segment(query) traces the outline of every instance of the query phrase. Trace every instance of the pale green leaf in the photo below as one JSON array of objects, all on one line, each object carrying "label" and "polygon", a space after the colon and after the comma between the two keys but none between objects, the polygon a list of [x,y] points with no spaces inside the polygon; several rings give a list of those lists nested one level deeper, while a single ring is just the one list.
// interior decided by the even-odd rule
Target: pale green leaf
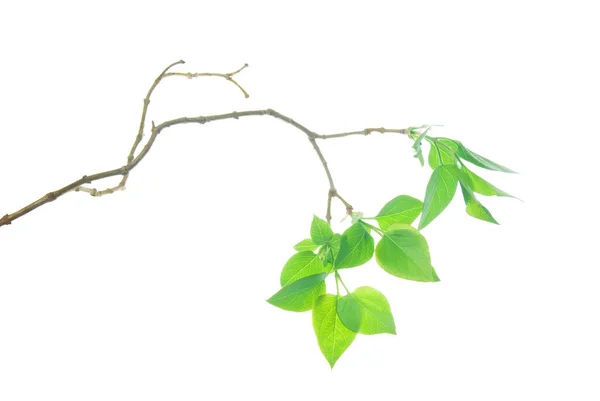
[{"label": "pale green leaf", "polygon": [[334,263],[335,269],[349,268],[361,265],[365,263],[372,258],[374,251],[374,239],[359,221],[346,230],[341,237],[340,248]]},{"label": "pale green leaf", "polygon": [[[414,143],[412,147],[415,151],[414,157],[419,159],[421,166],[424,166],[424,159],[422,153],[422,140],[427,137],[426,136],[427,132],[433,127],[430,126],[423,126],[419,128],[425,128],[425,130],[421,133],[418,136],[414,141]],[[415,137],[412,135],[413,129],[409,130],[410,134],[411,138]]]},{"label": "pale green leaf", "polygon": [[327,266],[334,263],[334,261],[339,251],[341,243],[341,234],[334,233],[332,239],[323,245],[319,251],[319,255],[323,262],[325,266]]},{"label": "pale green leaf", "polygon": [[320,245],[324,244],[326,242],[331,240],[333,236],[333,233],[329,224],[324,220],[314,215],[310,231],[312,240],[315,244]]},{"label": "pale green leaf", "polygon": [[289,284],[301,278],[321,273],[326,271],[322,261],[319,256],[309,251],[303,251],[293,255],[286,263],[283,268],[281,273],[280,280],[281,285],[284,286]]},{"label": "pale green leaf", "polygon": [[337,296],[329,294],[324,294],[319,297],[314,304],[312,317],[313,325],[320,349],[332,368],[340,357],[352,343],[357,334],[348,329],[339,318],[337,312]]},{"label": "pale green leaf", "polygon": [[320,295],[324,294],[326,289],[325,284],[325,279],[328,273],[322,273],[302,278],[282,288],[266,301],[273,305],[285,310],[299,312],[307,311],[312,309],[314,302]]},{"label": "pale green leaf", "polygon": [[308,238],[310,239],[305,239],[301,241],[294,246],[294,249],[299,252],[304,251],[315,251],[319,246],[312,241],[312,239]]},{"label": "pale green leaf", "polygon": [[496,224],[499,224],[491,214],[488,209],[479,202],[476,198],[473,192],[466,186],[461,182],[461,188],[463,196],[466,206],[466,212],[471,216],[481,220]]},{"label": "pale green leaf", "polygon": [[384,206],[375,218],[382,230],[386,230],[392,223],[401,223],[412,224],[421,212],[423,203],[419,200],[410,196],[405,195],[401,195],[396,197],[384,205]]},{"label": "pale green leaf", "polygon": [[440,281],[437,276],[431,263],[428,245],[425,239],[417,230],[410,226],[405,224],[393,224],[383,236],[377,245],[375,253],[377,262],[385,271],[395,276],[409,280],[427,282]]},{"label": "pale green leaf", "polygon": [[[390,306],[385,296],[377,290],[371,287],[365,286],[355,289],[352,294],[359,304],[361,313],[361,324],[359,333],[369,335],[374,334],[385,333],[396,334],[395,322],[391,310]],[[344,319],[341,320],[346,324]]]},{"label": "pale green leaf", "polygon": [[434,169],[427,187],[425,197],[423,204],[422,215],[419,224],[419,230],[425,227],[430,223],[447,207],[452,200],[455,194],[458,182],[458,173],[456,165],[440,165]]},{"label": "pale green leaf", "polygon": [[350,330],[354,332],[358,333],[361,327],[362,317],[362,311],[361,305],[356,298],[352,294],[348,294],[348,295],[338,298],[337,311],[338,316],[344,325]]},{"label": "pale green leaf", "polygon": [[[430,139],[429,141],[431,145],[428,158],[428,163],[433,170],[441,164],[455,165],[456,161],[456,158],[455,154],[458,148],[458,146],[453,141],[443,138],[439,139]],[[440,164],[440,155],[442,161]]]},{"label": "pale green leaf", "polygon": [[472,151],[465,147],[462,143],[458,141],[454,141],[458,146],[457,154],[460,158],[473,164],[479,167],[485,168],[485,169],[503,172],[510,173],[517,173],[510,169],[496,163]]},{"label": "pale green leaf", "polygon": [[[361,219],[363,218],[364,214],[365,213],[359,212],[352,212],[351,215],[351,224],[355,224],[356,223]],[[348,216],[347,214],[346,216]]]},{"label": "pale green leaf", "polygon": [[332,238],[329,243],[329,244],[331,248],[334,259],[337,255],[340,249],[341,245],[341,241],[342,235],[337,233],[334,233]]},{"label": "pale green leaf", "polygon": [[468,186],[472,191],[480,194],[486,196],[492,196],[515,197],[496,187],[482,178],[477,175],[473,172],[464,166],[462,166],[459,172],[459,179],[463,185]]}]

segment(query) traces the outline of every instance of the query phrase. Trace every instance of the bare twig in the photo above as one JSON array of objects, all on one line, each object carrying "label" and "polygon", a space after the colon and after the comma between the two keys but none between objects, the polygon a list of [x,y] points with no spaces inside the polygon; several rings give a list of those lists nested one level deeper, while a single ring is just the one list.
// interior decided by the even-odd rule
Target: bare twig
[{"label": "bare twig", "polygon": [[324,135],[316,135],[315,138],[320,139],[328,139],[344,137],[354,135],[365,135],[363,136],[369,135],[374,132],[385,133],[397,133],[405,135],[408,135],[408,129],[397,129],[375,128],[367,128],[360,131],[356,131],[336,134]]},{"label": "bare twig", "polygon": [[[247,93],[231,77],[246,68],[247,64],[233,72],[224,74],[210,73],[172,73],[167,71],[174,66],[185,62],[179,61],[170,65],[158,76],[149,90],[145,99],[138,133],[127,158],[127,163],[119,168],[83,177],[57,190],[50,192],[32,203],[11,214],[7,214],[0,218],[0,226],[6,225],[45,204],[53,201],[70,191],[79,191],[88,193],[94,196],[99,196],[112,193],[125,188],[125,183],[130,172],[140,163],[150,150],[157,136],[165,129],[176,125],[192,123],[201,124],[214,121],[240,118],[250,116],[262,116],[267,115],[285,122],[302,131],[308,138],[323,165],[329,184],[326,221],[331,222],[331,204],[333,197],[338,199],[345,205],[347,214],[351,214],[353,209],[350,203],[340,196],[336,188],[327,163],[316,140],[338,138],[354,135],[368,135],[373,132],[407,134],[407,129],[368,128],[360,131],[323,135],[317,134],[290,118],[272,109],[254,110],[207,116],[189,117],[183,117],[166,121],[158,125],[152,124],[151,134],[147,142],[136,157],[135,152],[142,139],[150,97],[156,87],[165,76],[184,76],[191,78],[202,76],[217,76],[222,77],[232,82],[241,89],[245,96],[248,97]],[[96,189],[82,186],[84,184],[90,184],[95,181],[119,175],[123,177],[119,185],[100,191]]]},{"label": "bare twig", "polygon": [[248,64],[244,64],[241,68],[233,72],[222,74],[224,73],[188,73],[172,72],[164,74],[164,77],[171,76],[182,76],[191,79],[197,77],[221,77],[231,82],[237,86],[242,92],[247,99],[249,95],[232,77],[240,72],[244,69],[248,67]]},{"label": "bare twig", "polygon": [[[234,80],[230,78],[249,66],[246,64],[237,70],[226,74],[212,73],[169,73],[168,71],[173,67],[180,64],[186,64],[182,59],[167,66],[155,80],[144,98],[141,119],[137,135],[127,158],[127,164],[133,160],[137,148],[143,139],[148,107],[149,107],[151,95],[163,78],[170,76],[184,76],[190,79],[197,77],[211,77],[213,76],[222,77],[230,81],[242,90],[247,99],[250,95]],[[122,178],[118,185],[101,190],[80,186],[74,189],[75,192],[86,192],[92,196],[97,197],[113,193],[120,190],[124,190],[129,176],[127,172]]]}]

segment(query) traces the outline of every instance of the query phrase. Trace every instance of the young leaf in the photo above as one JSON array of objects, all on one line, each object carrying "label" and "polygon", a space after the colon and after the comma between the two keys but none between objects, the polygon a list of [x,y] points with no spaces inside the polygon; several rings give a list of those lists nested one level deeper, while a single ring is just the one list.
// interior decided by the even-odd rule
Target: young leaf
[{"label": "young leaf", "polygon": [[340,248],[334,263],[335,269],[349,268],[361,265],[365,263],[372,258],[374,251],[374,239],[359,221],[348,228],[341,237]]},{"label": "young leaf", "polygon": [[393,224],[383,236],[377,245],[375,253],[377,262],[385,271],[395,276],[409,280],[425,282],[434,282],[439,280],[431,263],[428,245],[425,239],[417,230],[410,226],[405,224]]},{"label": "young leaf", "polygon": [[468,169],[463,165],[459,172],[459,179],[462,183],[470,188],[474,192],[481,194],[485,196],[494,196],[515,197],[501,190],[477,175],[473,172]]},{"label": "young leaf", "polygon": [[512,170],[498,164],[482,156],[481,156],[465,147],[462,143],[458,141],[454,141],[458,146],[457,155],[464,160],[469,162],[479,167],[485,168],[485,169],[503,172],[510,173],[517,173]]},{"label": "young leaf", "polygon": [[347,328],[340,320],[337,313],[337,296],[329,294],[323,294],[316,301],[313,308],[313,325],[320,349],[332,368],[340,357],[351,344],[356,336],[356,334]]},{"label": "young leaf", "polygon": [[463,196],[466,206],[466,212],[471,216],[481,220],[496,224],[499,224],[494,218],[486,207],[481,204],[476,198],[474,194],[471,189],[466,186],[461,182],[461,188]]},{"label": "young leaf", "polygon": [[352,293],[347,295],[339,298],[337,306],[337,312],[338,316],[344,325],[350,330],[354,332],[358,333],[361,327],[362,319],[362,309],[361,305]]},{"label": "young leaf", "polygon": [[314,215],[310,231],[312,240],[315,244],[320,245],[324,244],[326,242],[331,240],[333,236],[333,233],[329,224],[324,220]]},{"label": "young leaf", "polygon": [[453,198],[455,194],[458,182],[458,168],[454,165],[439,165],[433,172],[427,186],[423,207],[422,214],[419,224],[419,230],[425,227],[430,223],[446,208]]},{"label": "young leaf", "polygon": [[422,151],[419,147],[419,152],[414,156],[417,157],[422,167],[424,166],[424,158],[422,152]]},{"label": "young leaf", "polygon": [[[452,141],[444,138],[434,140],[428,139],[431,145],[428,158],[428,163],[433,170],[441,164],[445,164],[454,165],[456,160],[455,154],[459,147]],[[442,160],[440,164],[440,155]]]},{"label": "young leaf", "polygon": [[[356,289],[352,293],[360,306],[361,316],[361,325],[358,333],[370,335],[373,334],[385,333],[396,334],[395,322],[391,310],[390,306],[385,296],[377,290],[371,287],[365,286]],[[346,325],[344,318],[342,320]]]},{"label": "young leaf", "polygon": [[266,301],[273,305],[288,311],[302,312],[312,309],[314,302],[320,295],[324,294],[326,289],[324,281],[328,273],[320,273],[320,274],[308,276],[300,279],[282,288]]},{"label": "young leaf", "polygon": [[305,239],[301,241],[294,246],[294,249],[299,252],[304,251],[314,251],[319,247],[310,238],[309,239]]},{"label": "young leaf", "polygon": [[303,251],[293,255],[286,263],[283,268],[281,273],[280,280],[281,286],[287,285],[301,278],[321,273],[326,271],[322,261],[319,256],[309,251]]},{"label": "young leaf", "polygon": [[327,243],[323,245],[319,251],[319,254],[322,260],[324,265],[327,266],[334,263],[334,261],[339,251],[341,243],[341,235],[337,233],[334,233],[332,239]]},{"label": "young leaf", "polygon": [[402,223],[409,224],[413,223],[420,213],[423,205],[421,201],[410,196],[405,195],[401,195],[396,197],[384,205],[384,206],[375,218],[382,230],[386,230],[392,223]]},{"label": "young leaf", "polygon": [[[425,128],[423,132],[419,134],[417,138],[414,141],[414,143],[412,147],[415,151],[414,157],[419,159],[420,163],[423,168],[424,164],[424,161],[422,153],[422,146],[421,148],[422,140],[427,137],[426,136],[427,132],[433,127],[431,126],[423,126],[419,128]],[[417,133],[411,129],[409,131],[409,135],[413,138],[414,138],[412,134],[413,132]]]}]

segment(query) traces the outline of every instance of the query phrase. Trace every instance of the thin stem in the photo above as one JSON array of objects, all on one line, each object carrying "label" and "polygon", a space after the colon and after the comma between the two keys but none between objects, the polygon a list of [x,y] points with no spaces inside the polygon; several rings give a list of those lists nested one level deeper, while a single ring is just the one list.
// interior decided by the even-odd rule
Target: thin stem
[{"label": "thin stem", "polygon": [[338,271],[335,272],[336,278],[341,283],[347,294],[351,294],[351,291],[349,291],[342,279],[341,276]]},{"label": "thin stem", "polygon": [[369,135],[374,132],[385,133],[400,133],[398,134],[408,135],[408,129],[388,129],[381,127],[383,128],[367,128],[363,130],[357,131],[325,135],[316,135],[315,138],[318,139],[330,139],[350,136],[355,135],[362,135],[364,136]]},{"label": "thin stem", "polygon": [[[246,64],[237,70],[226,74],[212,73],[183,73],[167,72],[173,67],[180,64],[185,64],[185,61],[180,60],[167,66],[155,80],[144,98],[141,118],[137,135],[128,155],[126,163],[130,163],[134,159],[135,153],[144,136],[144,131],[147,118],[147,113],[151,97],[155,89],[164,78],[170,76],[184,76],[190,79],[197,77],[212,76],[222,77],[230,81],[242,90],[247,99],[250,95],[234,80],[230,78],[249,66]],[[113,187],[108,188],[104,190],[98,190],[95,188],[89,188],[81,186],[74,189],[75,192],[85,192],[95,197],[111,194],[120,190],[124,190],[130,173],[126,173],[122,178],[119,184]]]},{"label": "thin stem", "polygon": [[[0,226],[4,226],[47,203],[51,202],[71,191],[88,193],[94,196],[109,194],[125,188],[125,183],[129,174],[144,158],[152,147],[157,136],[165,129],[176,125],[192,123],[203,124],[209,122],[251,116],[262,116],[267,115],[285,122],[300,130],[306,135],[318,156],[322,164],[329,183],[329,188],[327,204],[327,221],[331,222],[331,203],[333,198],[339,199],[346,208],[347,214],[351,214],[353,209],[350,203],[343,198],[337,191],[330,170],[316,139],[340,138],[352,135],[367,135],[373,132],[407,134],[407,129],[370,128],[359,131],[325,135],[317,134],[294,120],[272,109],[243,111],[210,116],[184,117],[166,121],[158,125],[152,124],[151,134],[147,142],[139,153],[135,156],[136,151],[142,139],[150,97],[156,87],[165,76],[184,76],[191,78],[198,76],[221,76],[239,86],[231,77],[244,69],[247,65],[233,72],[224,74],[210,73],[169,73],[169,69],[176,65],[185,63],[180,60],[168,66],[155,80],[144,100],[144,105],[138,133],[128,155],[126,164],[118,168],[90,175],[86,175],[63,187],[49,193],[11,214],[7,214],[0,218]],[[123,177],[119,185],[100,191],[94,188],[83,187],[82,184],[90,184],[95,181],[119,175]],[[248,94],[242,89],[245,95]]]},{"label": "thin stem", "polygon": [[233,72],[227,73],[190,73],[172,72],[164,74],[164,77],[171,76],[182,76],[190,79],[198,77],[221,77],[231,82],[239,88],[247,99],[249,95],[232,77],[240,72],[244,69],[248,67],[248,64],[244,64],[241,68]]},{"label": "thin stem", "polygon": [[368,223],[367,223],[361,219],[362,220],[359,220],[361,224],[370,228],[376,232],[381,236],[383,237],[384,233],[381,229]]}]

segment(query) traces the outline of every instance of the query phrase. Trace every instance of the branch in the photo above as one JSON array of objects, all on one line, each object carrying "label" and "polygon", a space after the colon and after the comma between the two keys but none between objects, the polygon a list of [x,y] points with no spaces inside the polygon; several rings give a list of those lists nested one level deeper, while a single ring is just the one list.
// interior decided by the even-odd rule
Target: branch
[{"label": "branch", "polygon": [[244,64],[241,68],[233,72],[223,74],[221,73],[181,73],[177,72],[165,73],[163,77],[170,76],[182,76],[186,77],[190,79],[197,77],[221,77],[231,82],[239,88],[247,99],[249,95],[232,77],[240,72],[244,69],[248,67],[248,64]]},{"label": "branch", "polygon": [[[180,60],[167,66],[155,80],[149,90],[143,102],[142,114],[140,123],[138,133],[127,158],[127,163],[130,163],[133,159],[136,151],[143,138],[147,112],[150,102],[151,95],[163,78],[170,76],[184,76],[190,79],[197,77],[209,77],[216,76],[225,78],[233,83],[242,90],[246,98],[249,98],[248,94],[232,77],[248,67],[248,63],[237,70],[226,74],[212,73],[177,73],[167,72],[173,67],[180,64],[185,64],[185,61]],[[85,192],[95,197],[111,194],[117,191],[126,189],[124,188],[130,174],[125,174],[118,185],[100,191],[95,188],[91,188],[80,186],[74,189],[75,192]]]},{"label": "branch", "polygon": [[[51,202],[71,191],[88,193],[93,196],[100,196],[124,189],[129,174],[144,158],[152,147],[156,138],[163,130],[177,125],[190,123],[203,124],[214,121],[232,119],[238,119],[242,117],[267,115],[285,122],[293,126],[305,134],[316,152],[324,168],[329,184],[326,219],[329,223],[331,219],[331,203],[333,198],[339,199],[344,205],[348,214],[352,213],[353,207],[345,199],[340,196],[335,187],[333,179],[327,163],[317,143],[317,139],[329,139],[345,137],[353,135],[368,135],[373,132],[388,133],[395,133],[408,135],[408,129],[369,128],[359,131],[331,134],[327,135],[317,134],[294,120],[272,109],[254,110],[207,116],[189,117],[183,117],[166,121],[158,125],[152,124],[151,134],[147,142],[136,157],[135,152],[142,140],[148,107],[152,93],[161,80],[168,76],[184,76],[190,78],[205,76],[213,76],[222,77],[236,85],[248,97],[247,93],[232,77],[247,67],[247,64],[233,72],[224,74],[212,73],[185,73],[167,72],[174,66],[185,62],[179,61],[168,66],[155,80],[148,92],[144,102],[139,130],[128,156],[126,164],[118,168],[90,175],[86,175],[59,189],[48,193],[30,204],[11,214],[7,214],[0,218],[0,226],[8,225],[15,220],[47,203]],[[90,184],[95,181],[119,175],[123,177],[119,185],[100,191],[96,189],[82,186],[84,184]]]}]

